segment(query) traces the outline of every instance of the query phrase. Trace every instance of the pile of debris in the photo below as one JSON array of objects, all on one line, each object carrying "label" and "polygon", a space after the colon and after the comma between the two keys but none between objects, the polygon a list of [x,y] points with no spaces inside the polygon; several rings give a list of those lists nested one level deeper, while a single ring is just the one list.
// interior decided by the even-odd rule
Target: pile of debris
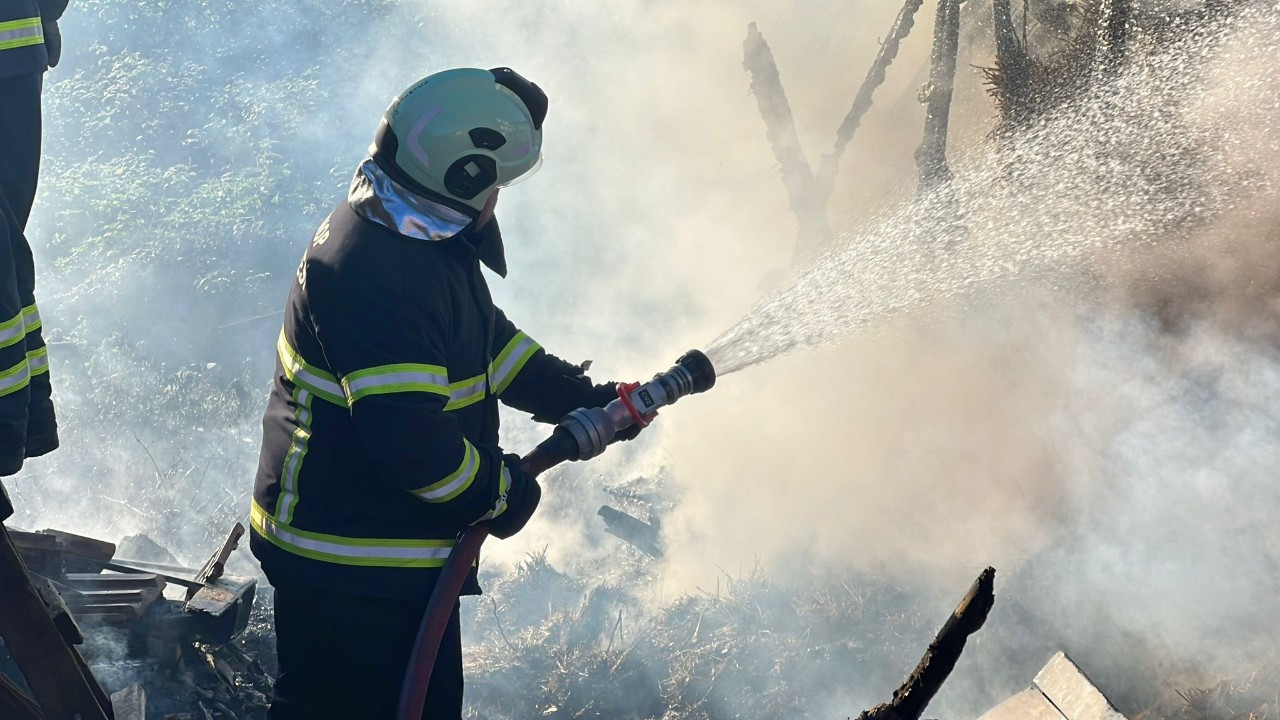
[{"label": "pile of debris", "polygon": [[22,720],[78,716],[86,720],[144,720],[150,716],[182,720],[230,720],[260,716],[267,706],[271,674],[256,657],[270,655],[270,634],[261,604],[254,605],[258,579],[227,574],[224,567],[245,531],[238,523],[201,569],[183,567],[158,546],[140,535],[121,542],[138,555],[120,554],[115,544],[59,530],[26,531],[0,530],[0,663],[0,716]]}]

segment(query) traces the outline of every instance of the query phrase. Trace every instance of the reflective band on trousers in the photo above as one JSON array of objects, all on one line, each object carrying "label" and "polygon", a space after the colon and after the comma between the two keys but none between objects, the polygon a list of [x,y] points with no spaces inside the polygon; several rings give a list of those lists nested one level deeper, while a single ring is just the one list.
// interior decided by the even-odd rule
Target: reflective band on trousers
[{"label": "reflective band on trousers", "polygon": [[501,394],[515,378],[525,364],[540,347],[536,342],[522,332],[517,332],[492,363],[489,370],[490,374],[490,381],[495,394]]},{"label": "reflective band on trousers", "polygon": [[26,332],[30,333],[41,327],[42,323],[37,305],[33,304],[22,309],[24,327]]},{"label": "reflective band on trousers", "polygon": [[450,393],[447,371],[443,366],[409,363],[401,363],[362,369],[348,374],[341,381],[342,387],[349,403],[354,403],[361,398],[371,395],[404,392],[430,392],[448,397]]},{"label": "reflective band on trousers", "polygon": [[4,50],[40,44],[44,41],[40,17],[35,17],[4,22],[0,22],[0,50]]},{"label": "reflective band on trousers", "polygon": [[18,314],[0,324],[0,348],[6,347],[14,344],[20,341],[25,337],[24,312],[19,310]]},{"label": "reflective band on trousers", "polygon": [[447,559],[454,543],[453,539],[412,539],[352,538],[301,530],[279,521],[267,513],[255,500],[251,509],[251,525],[255,532],[273,544],[289,552],[311,559],[338,564],[379,567],[396,567],[409,568],[442,567]]},{"label": "reflective band on trousers", "polygon": [[25,355],[20,362],[0,373],[0,397],[20,390],[29,384],[31,372],[29,363]]},{"label": "reflective band on trousers", "polygon": [[341,386],[333,375],[308,364],[288,342],[282,327],[277,344],[278,355],[287,378],[296,385],[304,388],[321,398],[337,405],[346,406],[347,402]]},{"label": "reflective band on trousers", "polygon": [[464,439],[464,455],[461,463],[457,470],[439,481],[413,491],[416,496],[428,502],[435,503],[446,502],[456,497],[467,489],[472,483],[477,474],[480,463],[479,453],[470,442]]},{"label": "reflective band on trousers", "polygon": [[32,376],[47,372],[49,363],[47,347],[41,347],[34,350],[28,351],[26,355],[30,370]]}]

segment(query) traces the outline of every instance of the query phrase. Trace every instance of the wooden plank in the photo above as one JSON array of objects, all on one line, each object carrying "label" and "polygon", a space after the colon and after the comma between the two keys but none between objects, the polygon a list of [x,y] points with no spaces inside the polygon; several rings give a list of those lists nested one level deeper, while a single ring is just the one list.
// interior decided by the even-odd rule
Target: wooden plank
[{"label": "wooden plank", "polygon": [[1037,688],[1030,688],[1013,696],[981,716],[978,720],[1067,720],[1047,698]]},{"label": "wooden plank", "polygon": [[141,686],[135,682],[111,695],[110,699],[115,715],[116,720],[146,720],[146,699],[145,692]]},{"label": "wooden plank", "polygon": [[49,717],[59,719],[80,716],[81,720],[107,720],[109,709],[102,708],[93,689],[98,685],[91,675],[82,670],[83,663],[75,649],[68,645],[59,633],[31,582],[25,566],[9,538],[8,530],[0,524],[0,633],[44,713]]},{"label": "wooden plank", "polygon": [[1035,684],[1068,720],[1125,720],[1124,716],[1118,712],[1106,697],[1065,653],[1059,651],[1035,677]]}]

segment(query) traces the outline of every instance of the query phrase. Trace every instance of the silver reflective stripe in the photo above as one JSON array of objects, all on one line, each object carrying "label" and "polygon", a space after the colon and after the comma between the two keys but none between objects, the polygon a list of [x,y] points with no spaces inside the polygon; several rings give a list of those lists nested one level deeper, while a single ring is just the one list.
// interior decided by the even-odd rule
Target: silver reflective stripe
[{"label": "silver reflective stripe", "polygon": [[36,17],[4,22],[0,23],[0,50],[10,49],[43,43],[43,32],[40,18]]},{"label": "silver reflective stripe", "polygon": [[295,418],[297,425],[293,433],[290,447],[286,455],[281,480],[281,495],[278,502],[276,517],[286,524],[291,522],[298,499],[298,479],[303,461],[307,452],[311,431],[310,426],[312,413],[310,407],[312,394],[302,387],[296,387],[294,392]]},{"label": "silver reflective stripe", "polygon": [[447,373],[441,372],[444,368],[424,365],[412,366],[406,364],[358,371],[345,376],[342,381],[348,400],[353,403],[360,398],[374,394],[397,392],[429,392],[449,396]]},{"label": "silver reflective stripe", "polygon": [[23,322],[26,332],[30,333],[41,327],[42,323],[39,312],[37,307],[34,304],[23,309]]},{"label": "silver reflective stripe", "polygon": [[319,397],[335,404],[346,406],[347,402],[340,385],[333,377],[307,364],[292,346],[288,343],[282,327],[278,340],[278,354],[287,377],[296,384],[305,387]]},{"label": "silver reflective stripe", "polygon": [[464,457],[458,469],[440,481],[414,491],[415,495],[424,500],[435,503],[451,500],[469,487],[476,475],[480,464],[480,457],[478,451],[472,446],[470,442],[464,439]]},{"label": "silver reflective stripe", "polygon": [[449,394],[450,398],[444,409],[448,411],[459,409],[472,404],[482,398],[485,390],[485,376],[481,375],[470,379],[450,384]]},{"label": "silver reflective stripe", "polygon": [[533,339],[521,332],[517,332],[495,362],[496,368],[491,369],[491,382],[495,393],[500,394],[507,387],[527,361],[540,346]]},{"label": "silver reflective stripe", "polygon": [[48,371],[49,364],[47,347],[43,347],[27,352],[27,358],[32,376],[40,374]]},{"label": "silver reflective stripe", "polygon": [[0,349],[16,343],[25,337],[24,316],[24,312],[20,311],[14,317],[0,324]]},{"label": "silver reflective stripe", "polygon": [[251,508],[251,527],[273,544],[288,551],[311,559],[340,564],[389,567],[440,567],[451,553],[453,540],[421,540],[365,538],[349,538],[300,530],[271,517],[255,500]]},{"label": "silver reflective stripe", "polygon": [[22,389],[29,384],[30,376],[30,367],[25,355],[20,362],[0,374],[0,396],[7,395]]}]

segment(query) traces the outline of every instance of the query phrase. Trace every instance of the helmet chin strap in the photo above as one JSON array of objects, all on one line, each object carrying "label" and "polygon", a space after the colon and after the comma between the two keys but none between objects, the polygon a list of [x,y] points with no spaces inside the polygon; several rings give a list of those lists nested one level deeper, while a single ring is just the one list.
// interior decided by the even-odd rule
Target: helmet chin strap
[{"label": "helmet chin strap", "polygon": [[475,228],[479,229],[484,227],[493,219],[500,188],[495,188],[487,200],[485,205],[476,220]]}]

